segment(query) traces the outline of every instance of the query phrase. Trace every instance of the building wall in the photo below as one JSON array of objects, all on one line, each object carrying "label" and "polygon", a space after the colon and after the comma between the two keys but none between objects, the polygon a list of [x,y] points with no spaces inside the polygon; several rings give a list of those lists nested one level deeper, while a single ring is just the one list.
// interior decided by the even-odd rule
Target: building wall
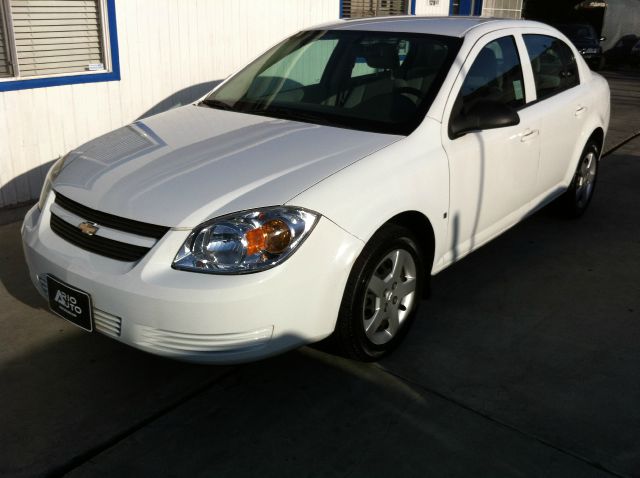
[{"label": "building wall", "polygon": [[223,79],[243,64],[289,34],[313,24],[335,20],[339,17],[339,0],[116,0],[117,25],[120,48],[121,81],[72,85],[16,91],[0,92],[0,208],[37,198],[47,168],[51,161],[86,141],[143,117],[196,99],[210,89],[213,81]]},{"label": "building wall", "polygon": [[516,19],[520,19],[522,15],[523,4],[523,0],[484,0],[483,5],[482,14],[483,16],[504,18]]},{"label": "building wall", "polygon": [[415,11],[416,15],[443,16],[448,16],[450,7],[450,0],[415,0]]}]

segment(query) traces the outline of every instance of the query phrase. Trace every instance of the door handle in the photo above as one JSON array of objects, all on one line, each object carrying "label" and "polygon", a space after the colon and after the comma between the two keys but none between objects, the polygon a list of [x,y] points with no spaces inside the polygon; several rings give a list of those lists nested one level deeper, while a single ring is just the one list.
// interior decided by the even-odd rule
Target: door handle
[{"label": "door handle", "polygon": [[585,112],[587,111],[587,107],[583,106],[581,106],[577,108],[575,112],[575,116],[579,116]]},{"label": "door handle", "polygon": [[535,129],[536,130],[527,129],[526,131],[521,134],[521,142],[526,142],[530,141],[539,135],[539,130]]}]

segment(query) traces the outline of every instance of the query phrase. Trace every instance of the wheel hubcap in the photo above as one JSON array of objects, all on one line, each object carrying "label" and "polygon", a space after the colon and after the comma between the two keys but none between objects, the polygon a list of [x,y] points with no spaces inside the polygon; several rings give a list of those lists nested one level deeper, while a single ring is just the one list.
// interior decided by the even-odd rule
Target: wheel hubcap
[{"label": "wheel hubcap", "polygon": [[393,339],[412,310],[416,300],[416,265],[412,255],[407,251],[400,248],[389,253],[378,263],[368,283],[364,301],[363,314],[363,323],[365,332],[370,341],[377,345],[382,345]]},{"label": "wheel hubcap", "polygon": [[576,182],[576,201],[579,207],[585,206],[592,194],[595,182],[597,163],[596,153],[590,152],[582,159],[577,172]]}]

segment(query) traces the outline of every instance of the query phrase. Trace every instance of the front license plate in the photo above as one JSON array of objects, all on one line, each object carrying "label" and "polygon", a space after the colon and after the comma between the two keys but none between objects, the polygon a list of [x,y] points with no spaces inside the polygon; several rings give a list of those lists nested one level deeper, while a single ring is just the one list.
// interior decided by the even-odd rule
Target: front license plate
[{"label": "front license plate", "polygon": [[78,289],[72,287],[48,275],[47,280],[49,303],[50,308],[53,312],[83,329],[91,332],[93,328],[91,299],[90,295]]}]

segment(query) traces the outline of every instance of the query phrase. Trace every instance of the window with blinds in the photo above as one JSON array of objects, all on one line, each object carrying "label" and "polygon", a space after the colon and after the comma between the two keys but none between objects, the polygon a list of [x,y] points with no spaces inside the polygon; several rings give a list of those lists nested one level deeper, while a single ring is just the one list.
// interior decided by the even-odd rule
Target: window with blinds
[{"label": "window with blinds", "polygon": [[[103,0],[0,0],[5,3],[6,25],[10,26],[5,30],[7,34],[2,37],[5,50],[10,51],[12,46],[16,57],[13,61],[12,76],[19,77],[28,77],[78,73],[90,71],[104,71],[106,62],[105,55],[105,41],[103,33],[102,16]],[[0,76],[1,66],[2,51],[0,46]]]},{"label": "window with blinds", "polygon": [[341,7],[341,18],[357,18],[394,15],[405,15],[409,13],[409,0],[342,0]]},{"label": "window with blinds", "polygon": [[6,33],[7,29],[7,25],[3,6],[0,2],[0,77],[12,76],[12,72],[11,63],[9,56],[9,52]]}]

